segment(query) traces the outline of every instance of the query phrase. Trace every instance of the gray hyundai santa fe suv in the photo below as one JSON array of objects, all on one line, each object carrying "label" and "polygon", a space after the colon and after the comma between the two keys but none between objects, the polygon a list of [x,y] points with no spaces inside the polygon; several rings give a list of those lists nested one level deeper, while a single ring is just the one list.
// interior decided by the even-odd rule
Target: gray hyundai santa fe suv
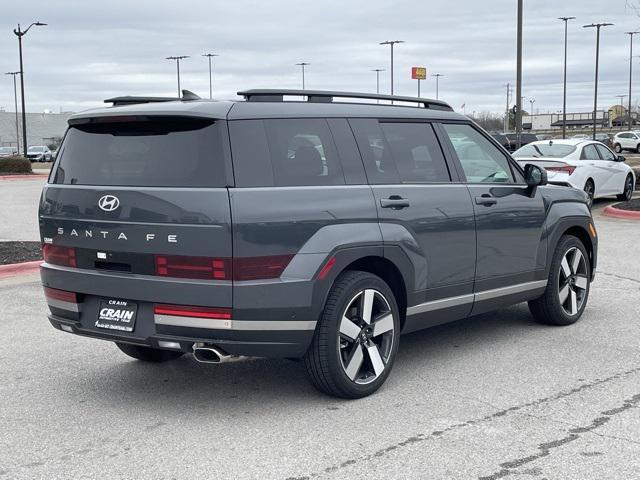
[{"label": "gray hyundai santa fe suv", "polygon": [[396,357],[401,334],[527,301],[535,320],[556,326],[577,322],[586,305],[596,265],[597,237],[584,192],[546,184],[546,172],[533,165],[524,170],[482,129],[441,101],[340,92],[281,90],[252,90],[239,93],[246,101],[205,101],[186,91],[182,99],[123,97],[108,100],[113,106],[73,115],[41,199],[39,216],[44,258],[41,274],[52,326],[67,332],[112,341],[127,355],[145,361],[167,361],[191,351],[198,361],[217,363],[248,357],[302,358],[315,387],[329,394],[350,399],[374,393],[388,377]]}]

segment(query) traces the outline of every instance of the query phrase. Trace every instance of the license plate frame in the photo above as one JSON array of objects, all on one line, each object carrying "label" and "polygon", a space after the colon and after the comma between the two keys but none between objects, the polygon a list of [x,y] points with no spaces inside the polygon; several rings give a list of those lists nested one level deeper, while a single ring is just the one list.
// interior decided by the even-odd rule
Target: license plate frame
[{"label": "license plate frame", "polygon": [[99,307],[95,324],[96,328],[108,330],[113,330],[121,332],[130,333],[134,331],[137,316],[138,304],[127,300],[117,299],[102,299],[99,303]]}]

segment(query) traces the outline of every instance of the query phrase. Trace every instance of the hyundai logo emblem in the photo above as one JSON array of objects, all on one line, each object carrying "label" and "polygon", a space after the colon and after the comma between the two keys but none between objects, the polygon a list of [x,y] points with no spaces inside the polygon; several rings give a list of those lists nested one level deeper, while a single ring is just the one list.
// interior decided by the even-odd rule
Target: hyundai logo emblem
[{"label": "hyundai logo emblem", "polygon": [[100,198],[98,202],[98,206],[104,211],[109,212],[116,210],[119,206],[120,202],[118,198],[112,195],[105,195]]}]

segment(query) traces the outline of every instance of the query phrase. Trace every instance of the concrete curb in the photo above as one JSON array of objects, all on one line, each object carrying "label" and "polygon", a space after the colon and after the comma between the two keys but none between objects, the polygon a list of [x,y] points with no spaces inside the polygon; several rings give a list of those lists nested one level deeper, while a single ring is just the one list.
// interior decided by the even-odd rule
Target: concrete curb
[{"label": "concrete curb", "polygon": [[14,180],[35,179],[48,178],[49,174],[17,174],[15,175],[0,175],[0,180]]},{"label": "concrete curb", "polygon": [[622,210],[610,205],[605,208],[601,213],[605,216],[630,220],[640,220],[640,211]]},{"label": "concrete curb", "polygon": [[38,261],[24,262],[4,265],[0,265],[0,279],[10,277],[22,275],[35,272],[39,270],[40,266],[43,262],[42,260],[36,260]]}]

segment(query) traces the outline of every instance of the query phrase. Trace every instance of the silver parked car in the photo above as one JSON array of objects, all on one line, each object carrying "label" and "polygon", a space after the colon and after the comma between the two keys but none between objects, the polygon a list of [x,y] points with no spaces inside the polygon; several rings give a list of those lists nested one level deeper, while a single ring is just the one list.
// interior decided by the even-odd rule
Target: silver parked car
[{"label": "silver parked car", "polygon": [[47,162],[52,160],[52,153],[50,149],[46,146],[32,146],[28,148],[26,158],[32,161],[41,162]]}]

